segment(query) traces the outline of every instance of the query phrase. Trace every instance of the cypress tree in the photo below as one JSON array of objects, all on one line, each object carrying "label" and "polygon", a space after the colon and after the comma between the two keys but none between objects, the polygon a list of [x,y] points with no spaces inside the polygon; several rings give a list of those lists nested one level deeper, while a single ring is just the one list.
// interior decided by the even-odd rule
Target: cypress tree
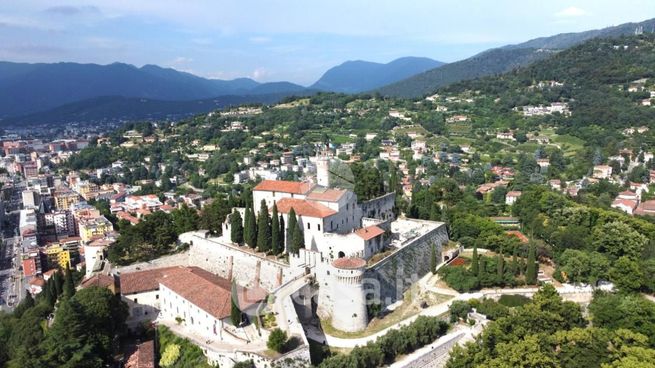
[{"label": "cypress tree", "polygon": [[63,293],[63,288],[64,280],[60,271],[58,270],[53,274],[52,278],[54,286],[56,292],[55,296],[58,297]]},{"label": "cypress tree", "polygon": [[243,242],[244,235],[243,232],[244,231],[243,226],[243,221],[241,216],[239,212],[235,210],[230,216],[231,234],[231,242],[241,245]]},{"label": "cypress tree", "polygon": [[489,276],[487,270],[487,257],[483,256],[479,258],[479,272],[477,277],[479,284],[483,287],[489,286]]},{"label": "cypress tree", "polygon": [[518,251],[518,247],[515,247],[512,258],[511,265],[511,271],[513,275],[516,275],[520,273],[518,261],[517,256]]},{"label": "cypress tree", "polygon": [[497,256],[497,272],[499,281],[501,281],[503,280],[504,272],[504,257],[502,253]]},{"label": "cypress tree", "polygon": [[47,304],[52,307],[55,303],[57,298],[55,294],[56,294],[56,291],[54,285],[54,281],[51,277],[51,279],[49,279],[44,288],[43,292],[44,298]]},{"label": "cypress tree", "polygon": [[431,262],[430,266],[431,272],[433,275],[436,274],[436,252],[434,244],[432,244],[431,251],[431,256],[430,260]]},{"label": "cypress tree", "polygon": [[277,207],[275,203],[273,205],[271,219],[271,246],[272,254],[276,255],[280,253],[280,242],[281,236],[280,227],[279,218]]},{"label": "cypress tree", "polygon": [[471,263],[471,270],[474,275],[477,276],[479,275],[479,259],[477,249],[477,245],[474,245],[472,258]]},{"label": "cypress tree", "polygon": [[246,213],[245,225],[244,234],[245,241],[248,246],[252,248],[256,248],[257,237],[257,233],[256,222],[253,208],[247,208]]},{"label": "cypress tree", "polygon": [[295,226],[294,230],[293,239],[293,253],[297,255],[300,249],[305,247],[303,230],[299,226]]},{"label": "cypress tree", "polygon": [[285,240],[286,236],[285,223],[284,217],[281,213],[279,216],[279,241],[278,254],[283,253],[285,250]]},{"label": "cypress tree", "polygon": [[73,297],[75,293],[75,289],[74,282],[72,276],[72,274],[68,265],[69,264],[66,265],[64,281],[63,293],[63,297],[66,301],[67,300]]},{"label": "cypress tree", "polygon": [[258,225],[257,238],[257,247],[259,251],[264,252],[268,252],[271,247],[271,226],[270,219],[266,202],[262,200],[257,220]]},{"label": "cypress tree", "polygon": [[537,273],[536,252],[536,248],[534,244],[535,243],[531,243],[528,250],[527,268],[526,273],[526,282],[529,284],[536,284],[537,280]]},{"label": "cypress tree", "polygon": [[286,244],[288,253],[293,253],[293,241],[295,230],[298,226],[295,210],[291,208],[288,215],[288,221],[286,235]]}]

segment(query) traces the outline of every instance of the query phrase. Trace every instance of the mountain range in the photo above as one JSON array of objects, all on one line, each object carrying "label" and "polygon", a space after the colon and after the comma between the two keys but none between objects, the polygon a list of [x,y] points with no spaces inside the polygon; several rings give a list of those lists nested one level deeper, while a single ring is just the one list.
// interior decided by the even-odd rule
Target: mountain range
[{"label": "mountain range", "polygon": [[505,46],[485,51],[466,59],[448,64],[413,76],[406,79],[381,88],[376,91],[383,95],[393,97],[417,98],[434,92],[439,88],[455,82],[491,75],[504,73],[516,68],[526,66],[536,61],[545,59],[557,52],[574,46],[591,39],[615,37],[633,34],[638,29],[648,33],[655,31],[655,19],[650,19],[639,23],[627,23],[616,26],[576,33],[564,33],[548,37],[537,38],[518,44]]},{"label": "mountain range", "polygon": [[286,82],[260,83],[248,78],[229,80],[208,79],[172,69],[151,65],[140,67],[122,63],[104,65],[69,63],[37,64],[0,62],[0,118],[3,124],[20,124],[58,122],[172,118],[209,111],[224,106],[243,103],[274,103],[288,96],[313,94],[318,91],[348,93],[374,92],[393,97],[417,98],[434,92],[441,87],[457,82],[506,72],[550,57],[560,51],[594,38],[613,37],[631,34],[638,30],[651,33],[655,28],[655,18],[639,23],[628,23],[617,26],[577,33],[566,33],[484,51],[467,59],[446,64],[432,59],[416,57],[404,57],[385,64],[365,61],[348,61],[330,69],[316,82],[308,87]]},{"label": "mountain range", "polygon": [[403,57],[385,64],[358,60],[356,61],[348,61],[325,72],[322,77],[308,88],[324,91],[347,93],[358,93],[372,90],[438,67],[446,63],[427,58],[417,57]]}]

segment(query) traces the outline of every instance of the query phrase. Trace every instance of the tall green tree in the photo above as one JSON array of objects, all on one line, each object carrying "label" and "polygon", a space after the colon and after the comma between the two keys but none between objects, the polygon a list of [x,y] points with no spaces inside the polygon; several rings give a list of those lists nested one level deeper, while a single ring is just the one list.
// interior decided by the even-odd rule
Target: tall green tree
[{"label": "tall green tree", "polygon": [[306,247],[305,246],[304,239],[304,235],[303,230],[299,227],[301,226],[296,226],[294,230],[293,239],[293,252],[294,254],[298,254],[299,250]]},{"label": "tall green tree", "polygon": [[[42,357],[45,367],[101,367],[103,363],[102,359],[97,355],[96,347],[92,344],[90,336],[91,331],[85,323],[86,320],[82,306],[78,302],[73,299],[64,299],[59,306],[52,327],[48,330],[46,338],[43,344],[45,352]],[[66,290],[63,295],[67,295]]]},{"label": "tall green tree", "polygon": [[281,245],[282,234],[284,234],[280,232],[279,214],[278,213],[277,206],[274,202],[271,215],[271,248],[272,254],[276,255],[280,253]]},{"label": "tall green tree", "polygon": [[502,253],[499,253],[497,257],[497,276],[499,280],[502,280],[504,275],[504,257]]},{"label": "tall green tree", "polygon": [[257,236],[257,247],[259,251],[264,252],[268,252],[271,248],[271,220],[269,216],[268,207],[264,199],[261,202],[260,209],[257,220],[258,227]]},{"label": "tall green tree", "polygon": [[286,230],[284,217],[281,213],[279,216],[279,238],[280,236],[279,243],[278,254],[283,253],[284,253],[285,249],[286,241]]},{"label": "tall green tree", "polygon": [[196,210],[191,208],[187,205],[183,204],[181,208],[172,211],[171,215],[175,229],[176,234],[181,234],[187,232],[196,230],[199,228],[200,218]]},{"label": "tall green tree", "polygon": [[526,276],[526,282],[532,285],[536,284],[537,280],[537,271],[536,252],[536,248],[535,244],[531,242],[529,246],[528,253],[527,263]]},{"label": "tall green tree", "polygon": [[67,300],[71,298],[75,295],[75,289],[74,280],[73,280],[71,271],[68,265],[66,265],[65,272],[64,282],[63,295],[64,300]]},{"label": "tall green tree", "polygon": [[251,248],[255,248],[257,244],[257,228],[256,221],[253,209],[251,207],[246,209],[246,214],[244,230],[244,236],[246,244]]},{"label": "tall green tree", "polygon": [[478,276],[479,274],[479,258],[477,249],[477,245],[474,245],[471,263],[471,271],[473,275]]},{"label": "tall green tree", "polygon": [[626,256],[623,256],[618,259],[610,269],[609,272],[610,279],[618,289],[624,292],[638,292],[642,286],[643,274],[639,265],[636,261]]},{"label": "tall green tree", "polygon": [[288,221],[286,235],[286,245],[288,253],[292,253],[293,247],[293,241],[295,232],[298,225],[297,219],[295,211],[292,206],[289,212],[288,217]]},{"label": "tall green tree", "polygon": [[243,244],[244,232],[242,218],[239,211],[235,210],[230,216],[230,234],[232,242],[240,245]]},{"label": "tall green tree", "polygon": [[204,229],[206,229],[215,234],[222,234],[222,225],[227,217],[231,212],[231,207],[221,195],[203,208],[201,213],[199,226]]}]

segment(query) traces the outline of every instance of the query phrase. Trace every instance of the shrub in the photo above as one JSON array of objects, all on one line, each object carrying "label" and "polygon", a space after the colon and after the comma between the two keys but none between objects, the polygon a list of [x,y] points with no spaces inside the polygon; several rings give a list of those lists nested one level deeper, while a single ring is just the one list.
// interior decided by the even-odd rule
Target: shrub
[{"label": "shrub", "polygon": [[277,352],[281,353],[283,350],[288,338],[286,332],[276,327],[271,333],[268,340],[267,345],[268,348]]},{"label": "shrub", "polygon": [[180,354],[180,346],[177,344],[168,344],[165,349],[160,361],[160,365],[163,367],[169,367],[173,365],[179,358]]}]

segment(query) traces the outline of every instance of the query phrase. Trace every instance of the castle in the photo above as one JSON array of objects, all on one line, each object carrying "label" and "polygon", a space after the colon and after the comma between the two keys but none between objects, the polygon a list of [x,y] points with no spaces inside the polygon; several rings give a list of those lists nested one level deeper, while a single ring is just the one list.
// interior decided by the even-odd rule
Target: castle
[{"label": "castle", "polygon": [[[254,211],[259,212],[262,200],[270,211],[274,202],[287,225],[289,212],[293,208],[304,234],[305,246],[297,255],[290,255],[288,262],[256,252],[244,246],[239,246],[231,242],[229,219],[222,226],[222,236],[212,237],[206,232],[200,231],[181,234],[179,241],[190,245],[189,264],[205,269],[247,287],[259,287],[272,292],[286,283],[308,274],[314,276],[313,295],[300,308],[305,308],[304,315],[311,315],[315,309],[320,318],[329,318],[335,328],[345,331],[361,331],[368,325],[368,306],[374,304],[386,306],[402,298],[403,293],[419,278],[429,272],[432,251],[436,253],[437,261],[441,262],[442,249],[449,240],[445,224],[438,222],[408,219],[394,219],[395,194],[391,193],[360,203],[352,190],[332,186],[329,158],[322,157],[317,160],[316,183],[264,180],[253,189]],[[245,208],[239,210],[244,218]]]}]

